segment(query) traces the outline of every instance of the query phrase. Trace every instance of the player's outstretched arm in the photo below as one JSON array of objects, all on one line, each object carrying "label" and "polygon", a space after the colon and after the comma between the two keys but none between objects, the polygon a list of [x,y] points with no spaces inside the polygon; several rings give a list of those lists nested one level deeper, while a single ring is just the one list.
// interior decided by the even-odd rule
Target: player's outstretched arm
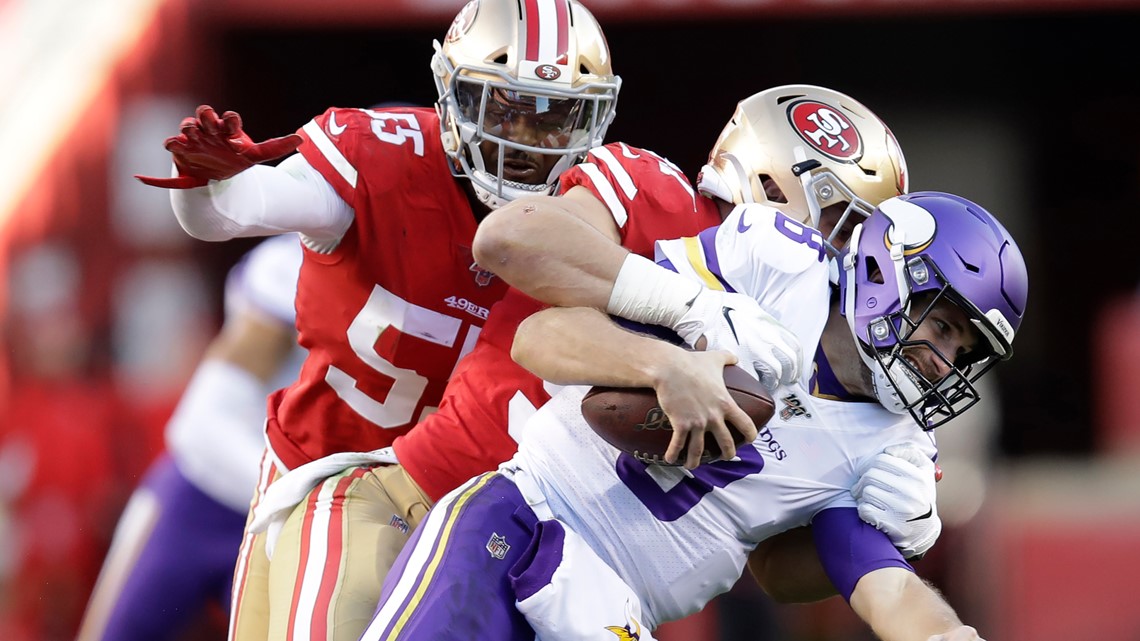
[{"label": "player's outstretched arm", "polygon": [[885,641],[983,641],[974,628],[964,625],[953,610],[936,590],[913,573],[903,568],[889,567],[872,571],[860,578],[850,598],[850,605],[860,617],[870,625],[877,636]]},{"label": "player's outstretched arm", "polygon": [[[700,283],[662,267],[619,246],[620,237],[610,211],[592,192],[578,185],[563,195],[519,199],[492,212],[480,225],[472,248],[477,262],[523,292],[551,305],[593,307],[639,323],[665,326],[677,332],[692,346],[703,335],[710,343],[710,348],[730,349],[745,361],[741,367],[755,371],[769,389],[797,378],[800,359],[798,343],[752,301],[738,295],[706,289]],[[748,339],[718,342],[717,337],[736,337],[744,333]],[[725,306],[735,309],[735,321],[724,315]],[[725,300],[736,296],[735,302]]]},{"label": "player's outstretched arm", "polygon": [[750,441],[756,437],[755,427],[746,413],[733,401],[724,384],[724,367],[737,362],[735,355],[725,351],[692,352],[653,337],[624,330],[598,310],[587,308],[550,308],[525,319],[515,335],[512,354],[516,361],[543,379],[560,384],[588,384],[625,387],[650,387],[655,389],[662,408],[669,417],[674,432],[665,459],[671,462],[683,459],[686,467],[693,468],[700,464],[706,432],[711,433],[727,459],[735,456],[734,438],[726,423],[730,423]]},{"label": "player's outstretched arm", "polygon": [[331,246],[348,229],[353,219],[353,210],[335,191],[331,185],[299,155],[291,156],[276,167],[260,164],[294,152],[302,140],[295,134],[256,143],[243,131],[240,116],[228,111],[220,117],[208,105],[199,106],[194,117],[183,119],[180,133],[167,139],[165,145],[172,155],[175,176],[169,178],[137,177],[146,184],[171,189],[171,201],[177,219],[188,234],[201,240],[220,241],[240,237],[272,235],[293,231],[300,232],[313,241],[310,246]]},{"label": "player's outstretched arm", "polygon": [[518,199],[490,213],[479,226],[474,241],[473,250],[476,261],[514,287],[541,301],[554,305],[605,308],[616,278],[628,251],[620,245],[618,229],[608,209],[588,189],[578,186],[561,196],[538,196]]},{"label": "player's outstretched arm", "polygon": [[220,116],[209,105],[199,105],[194,116],[183,119],[179,133],[164,140],[164,148],[171,153],[178,175],[168,178],[136,176],[144,184],[162,188],[183,189],[205,186],[210,180],[225,180],[257,164],[277,159],[295,151],[302,141],[299,135],[293,134],[256,143],[244,132],[240,115],[230,110]]}]

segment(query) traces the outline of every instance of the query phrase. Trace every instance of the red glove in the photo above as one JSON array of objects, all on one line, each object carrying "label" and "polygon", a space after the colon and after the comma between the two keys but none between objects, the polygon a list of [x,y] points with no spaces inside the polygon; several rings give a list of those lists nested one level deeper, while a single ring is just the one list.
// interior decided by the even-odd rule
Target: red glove
[{"label": "red glove", "polygon": [[236,112],[226,111],[220,119],[214,109],[206,104],[197,108],[195,117],[183,119],[180,127],[181,133],[165,140],[164,147],[171,153],[179,175],[171,178],[163,178],[135,175],[144,184],[162,188],[183,189],[204,186],[210,180],[221,180],[229,178],[254,165],[279,158],[295,151],[302,141],[299,135],[293,134],[256,143],[242,130],[241,118]]}]

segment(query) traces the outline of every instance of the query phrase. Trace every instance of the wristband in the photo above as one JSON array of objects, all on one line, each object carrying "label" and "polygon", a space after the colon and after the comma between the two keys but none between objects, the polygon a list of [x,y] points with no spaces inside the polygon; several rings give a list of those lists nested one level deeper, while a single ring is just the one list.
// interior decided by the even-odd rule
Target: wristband
[{"label": "wristband", "polygon": [[612,315],[643,323],[673,328],[689,310],[691,301],[700,293],[702,286],[698,283],[660,266],[644,257],[631,253],[626,257],[615,280],[607,306],[606,311]]}]

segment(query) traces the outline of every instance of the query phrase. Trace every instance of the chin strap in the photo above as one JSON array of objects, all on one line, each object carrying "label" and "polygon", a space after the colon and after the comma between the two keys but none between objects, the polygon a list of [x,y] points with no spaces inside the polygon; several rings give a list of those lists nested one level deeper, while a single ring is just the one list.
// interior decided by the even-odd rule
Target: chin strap
[{"label": "chin strap", "polygon": [[798,177],[808,210],[810,224],[814,227],[819,228],[822,213],[819,201],[813,188],[814,177],[811,170],[821,167],[821,162],[813,159],[809,160],[803,147],[798,145],[792,149],[795,162],[792,167],[793,174]]},{"label": "chin strap", "polygon": [[911,379],[902,364],[897,360],[888,368],[890,373],[884,370],[879,362],[863,354],[864,361],[872,371],[874,392],[879,403],[890,412],[901,415],[909,412],[906,399],[911,398],[917,399],[922,395],[919,388]]},{"label": "chin strap", "polygon": [[540,184],[528,184],[510,181],[501,178],[505,173],[506,146],[499,142],[498,160],[495,174],[490,173],[484,166],[484,160],[473,135],[470,141],[465,142],[470,157],[473,163],[461,162],[465,173],[470,179],[478,200],[492,210],[496,209],[514,200],[525,196],[550,194],[555,190],[558,178],[568,168],[576,164],[578,157],[564,154],[550,170],[546,178],[547,182]]},{"label": "chin strap", "polygon": [[903,314],[909,313],[909,297],[910,293],[906,278],[906,263],[904,254],[905,246],[905,229],[892,228],[897,232],[897,238],[891,237],[890,257],[899,295],[900,309]]},{"label": "chin strap", "polygon": [[476,195],[477,199],[491,210],[497,209],[509,201],[501,197],[476,183],[472,183],[473,189]]},{"label": "chin strap", "polygon": [[483,172],[477,171],[473,173],[479,180],[498,185],[501,194],[484,186],[472,179],[472,185],[477,198],[490,209],[494,210],[520,197],[534,195],[549,194],[552,189],[552,185],[525,185],[521,187],[513,187],[489,176]]},{"label": "chin strap", "polygon": [[705,164],[701,169],[698,175],[697,187],[697,191],[704,196],[708,197],[717,198],[726,202],[731,203],[735,202],[730,188],[724,179],[716,168],[709,164]]}]

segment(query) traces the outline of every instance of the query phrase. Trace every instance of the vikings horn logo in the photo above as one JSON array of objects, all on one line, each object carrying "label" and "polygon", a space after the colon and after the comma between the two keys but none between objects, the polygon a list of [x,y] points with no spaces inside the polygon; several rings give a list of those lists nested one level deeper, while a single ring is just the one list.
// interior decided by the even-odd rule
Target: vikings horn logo
[{"label": "vikings horn logo", "polygon": [[641,625],[633,615],[628,599],[625,608],[627,621],[626,625],[621,627],[617,626],[606,626],[606,629],[615,635],[619,641],[640,641]]},{"label": "vikings horn logo", "polygon": [[921,251],[931,244],[935,234],[936,221],[929,211],[916,204],[895,197],[880,204],[879,209],[891,222],[884,240],[888,248],[902,243],[905,255],[910,255]]}]

